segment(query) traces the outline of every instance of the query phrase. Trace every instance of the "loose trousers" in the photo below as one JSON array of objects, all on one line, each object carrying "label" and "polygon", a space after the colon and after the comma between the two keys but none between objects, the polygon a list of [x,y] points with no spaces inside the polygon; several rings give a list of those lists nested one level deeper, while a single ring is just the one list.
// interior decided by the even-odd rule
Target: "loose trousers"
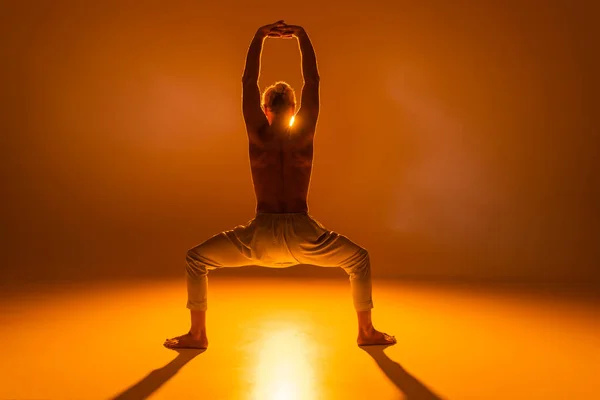
[{"label": "loose trousers", "polygon": [[341,267],[349,276],[354,307],[358,311],[373,309],[370,261],[367,250],[359,246],[346,237],[327,229],[307,213],[258,213],[245,225],[240,225],[230,230],[215,235],[187,252],[187,272],[186,276],[188,292],[187,309],[203,311],[207,309],[207,274],[209,270],[227,267],[238,267],[252,265],[279,268],[302,264],[326,267]]}]

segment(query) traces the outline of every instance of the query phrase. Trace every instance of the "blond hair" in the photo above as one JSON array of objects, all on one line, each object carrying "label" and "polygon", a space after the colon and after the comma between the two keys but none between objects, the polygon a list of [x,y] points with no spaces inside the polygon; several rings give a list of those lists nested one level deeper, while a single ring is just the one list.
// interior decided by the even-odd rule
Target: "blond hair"
[{"label": "blond hair", "polygon": [[290,107],[295,107],[296,103],[296,99],[294,89],[287,83],[283,81],[279,81],[264,90],[262,97],[262,105],[264,109],[268,108],[271,112],[278,113],[284,111]]}]

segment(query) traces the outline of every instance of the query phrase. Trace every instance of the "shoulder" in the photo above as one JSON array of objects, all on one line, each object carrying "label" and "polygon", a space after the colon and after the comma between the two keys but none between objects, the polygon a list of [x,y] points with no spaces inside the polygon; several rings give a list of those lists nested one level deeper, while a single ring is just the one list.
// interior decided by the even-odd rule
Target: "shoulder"
[{"label": "shoulder", "polygon": [[290,141],[297,147],[303,147],[312,146],[315,133],[316,129],[316,126],[309,124],[295,124],[290,130]]},{"label": "shoulder", "polygon": [[273,134],[268,123],[260,125],[254,126],[246,123],[246,130],[250,144],[257,146],[264,146],[272,140]]}]

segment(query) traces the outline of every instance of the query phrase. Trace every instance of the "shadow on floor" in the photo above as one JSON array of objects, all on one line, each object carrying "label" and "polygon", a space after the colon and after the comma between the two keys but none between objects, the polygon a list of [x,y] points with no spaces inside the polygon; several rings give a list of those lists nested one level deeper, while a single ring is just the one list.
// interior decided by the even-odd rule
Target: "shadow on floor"
[{"label": "shadow on floor", "polygon": [[178,356],[164,366],[151,372],[141,380],[118,395],[112,398],[112,400],[136,400],[145,399],[149,397],[165,383],[170,379],[186,364],[205,350],[183,349],[181,350],[174,350],[178,352]]},{"label": "shadow on floor", "polygon": [[416,378],[411,375],[398,363],[389,358],[383,351],[388,346],[366,346],[360,348],[369,354],[375,360],[377,364],[385,374],[404,395],[406,400],[442,400],[442,398],[435,394]]}]

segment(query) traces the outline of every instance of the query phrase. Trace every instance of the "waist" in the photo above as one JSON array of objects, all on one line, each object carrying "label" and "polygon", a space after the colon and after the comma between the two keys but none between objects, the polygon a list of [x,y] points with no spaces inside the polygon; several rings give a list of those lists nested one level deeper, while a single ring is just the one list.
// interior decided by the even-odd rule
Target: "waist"
[{"label": "waist", "polygon": [[267,197],[257,196],[256,213],[279,215],[278,214],[298,215],[307,214],[308,212],[308,206],[305,196],[283,199],[282,196],[275,196]]},{"label": "waist", "polygon": [[257,217],[258,215],[275,216],[289,216],[304,215],[308,215],[308,212],[269,212],[257,211],[256,213]]}]

